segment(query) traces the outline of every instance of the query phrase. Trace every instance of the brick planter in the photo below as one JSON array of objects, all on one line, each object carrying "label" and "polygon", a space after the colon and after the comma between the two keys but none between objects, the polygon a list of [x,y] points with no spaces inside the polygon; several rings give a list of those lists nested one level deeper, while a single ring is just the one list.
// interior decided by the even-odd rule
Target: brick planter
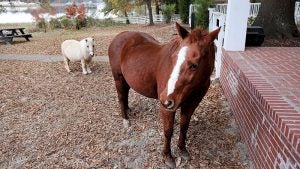
[{"label": "brick planter", "polygon": [[300,48],[286,48],[262,47],[260,48],[247,48],[245,52],[229,52],[223,51],[221,74],[220,81],[240,129],[242,137],[247,146],[256,169],[273,168],[300,169]]}]

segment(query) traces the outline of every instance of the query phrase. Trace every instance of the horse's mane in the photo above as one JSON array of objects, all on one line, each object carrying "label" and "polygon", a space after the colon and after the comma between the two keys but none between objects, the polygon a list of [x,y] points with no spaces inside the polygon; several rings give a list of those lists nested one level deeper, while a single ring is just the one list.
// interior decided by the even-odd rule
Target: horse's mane
[{"label": "horse's mane", "polygon": [[200,43],[204,41],[202,41],[204,36],[208,35],[208,31],[204,29],[198,28],[199,29],[195,29],[191,31],[188,37],[189,38],[189,42],[192,43],[196,43],[194,42]]},{"label": "horse's mane", "polygon": [[[189,43],[198,43],[199,46],[204,43],[203,38],[209,34],[209,32],[207,30],[199,28],[192,30],[189,34],[187,38],[188,38]],[[170,53],[172,53],[176,51],[180,45],[181,42],[183,41],[181,37],[179,36],[177,36],[174,38],[169,42],[165,44],[164,45]]]},{"label": "horse's mane", "polygon": [[178,48],[179,47],[182,40],[180,37],[176,37],[174,38],[169,42],[165,44],[164,44],[166,48],[167,46],[167,50],[171,53],[175,52]]}]

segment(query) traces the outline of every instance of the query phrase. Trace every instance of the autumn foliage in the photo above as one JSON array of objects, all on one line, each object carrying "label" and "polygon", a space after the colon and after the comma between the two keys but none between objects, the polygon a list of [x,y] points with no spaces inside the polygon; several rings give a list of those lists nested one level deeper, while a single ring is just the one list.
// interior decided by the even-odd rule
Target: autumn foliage
[{"label": "autumn foliage", "polygon": [[76,28],[79,29],[82,27],[84,27],[86,24],[86,9],[84,5],[82,4],[78,6],[77,4],[76,6],[75,0],[72,5],[66,7],[65,9],[67,18],[72,19],[74,20],[76,24]]},{"label": "autumn foliage", "polygon": [[68,17],[69,18],[75,18],[80,20],[84,20],[86,17],[86,10],[83,4],[82,4],[78,6],[77,6],[75,2],[73,2],[73,4],[69,6],[68,5],[65,9],[67,18]]}]

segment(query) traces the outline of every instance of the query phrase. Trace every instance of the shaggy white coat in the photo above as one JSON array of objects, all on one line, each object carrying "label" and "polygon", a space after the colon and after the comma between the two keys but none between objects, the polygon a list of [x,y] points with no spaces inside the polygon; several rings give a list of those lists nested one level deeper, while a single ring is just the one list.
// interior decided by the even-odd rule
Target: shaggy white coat
[{"label": "shaggy white coat", "polygon": [[90,70],[89,65],[94,55],[94,39],[90,37],[89,37],[80,41],[74,40],[66,40],[61,44],[61,48],[62,54],[64,58],[65,68],[66,68],[68,72],[70,72],[69,63],[71,61],[81,61],[82,71],[82,73],[86,75],[87,74],[91,73],[91,68]]}]

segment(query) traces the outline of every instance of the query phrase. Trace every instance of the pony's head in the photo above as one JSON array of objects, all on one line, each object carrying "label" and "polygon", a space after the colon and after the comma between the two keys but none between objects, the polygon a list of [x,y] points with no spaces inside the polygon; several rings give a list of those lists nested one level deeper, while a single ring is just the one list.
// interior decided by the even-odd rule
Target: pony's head
[{"label": "pony's head", "polygon": [[84,39],[83,40],[84,44],[83,48],[84,47],[86,52],[87,52],[89,57],[93,57],[94,55],[94,45],[95,43],[93,38],[89,37]]},{"label": "pony's head", "polygon": [[160,94],[159,98],[161,103],[163,107],[169,111],[174,111],[181,106],[182,102],[193,92],[201,93],[201,91],[206,86],[210,84],[210,76],[213,70],[214,66],[215,57],[214,40],[217,36],[220,30],[220,28],[210,33],[200,29],[196,29],[190,32],[190,33],[176,22],[176,27],[179,34],[182,39],[178,49],[171,57],[172,63],[172,69],[168,80],[164,90]]}]

